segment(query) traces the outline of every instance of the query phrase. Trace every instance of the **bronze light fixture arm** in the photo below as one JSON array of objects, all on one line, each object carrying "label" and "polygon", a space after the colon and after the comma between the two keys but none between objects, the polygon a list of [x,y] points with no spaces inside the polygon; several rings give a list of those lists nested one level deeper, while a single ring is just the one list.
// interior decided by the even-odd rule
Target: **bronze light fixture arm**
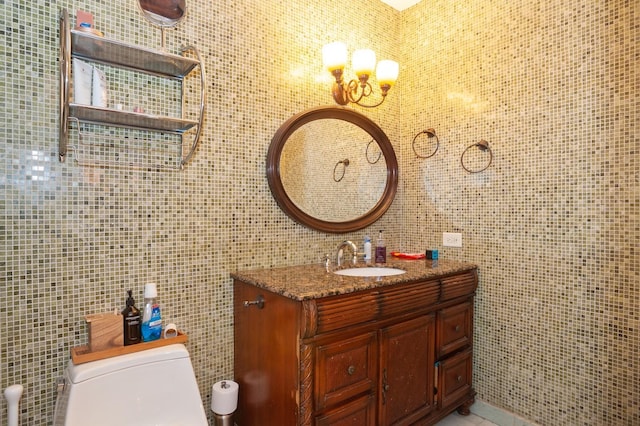
[{"label": "bronze light fixture arm", "polygon": [[368,105],[361,102],[373,93],[373,89],[371,85],[368,81],[368,75],[363,75],[359,77],[360,84],[355,80],[350,80],[349,83],[345,84],[343,79],[341,70],[335,70],[331,72],[336,77],[336,81],[332,87],[332,94],[335,102],[340,105],[346,105],[349,103],[354,103],[362,107],[369,108],[373,108],[382,104],[386,98],[388,92],[391,87],[389,84],[384,84],[380,86],[382,99],[377,103],[372,105]]},{"label": "bronze light fixture arm", "polygon": [[[362,49],[354,52],[354,66],[358,77],[345,83],[343,76],[347,52],[344,43],[336,42],[323,46],[323,63],[335,78],[332,88],[332,95],[336,103],[343,106],[352,103],[367,108],[373,108],[382,104],[385,100],[387,94],[396,80],[398,73],[398,64],[394,61],[386,60],[378,62],[376,69],[377,78],[380,83],[381,95],[380,101],[374,104],[365,104],[364,99],[372,95],[374,91],[369,79],[376,62],[375,55],[370,49]],[[358,65],[356,65],[356,55],[357,59]]]},{"label": "bronze light fixture arm", "polygon": [[381,94],[382,98],[377,104],[369,105],[362,103],[363,99],[371,95],[373,91],[371,84],[367,82],[363,86],[358,84],[356,80],[352,80],[347,84],[345,86],[344,82],[334,82],[332,89],[332,94],[335,102],[338,104],[343,106],[349,103],[354,103],[365,108],[373,108],[381,105],[384,101],[389,90],[390,85],[381,85],[382,92]]}]

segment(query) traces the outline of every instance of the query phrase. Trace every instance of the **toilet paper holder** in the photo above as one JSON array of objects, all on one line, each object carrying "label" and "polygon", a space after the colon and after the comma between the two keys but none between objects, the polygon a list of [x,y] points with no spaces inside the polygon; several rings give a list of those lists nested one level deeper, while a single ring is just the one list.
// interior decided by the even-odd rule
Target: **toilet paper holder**
[{"label": "toilet paper holder", "polygon": [[257,296],[256,300],[250,301],[245,300],[242,305],[246,308],[247,308],[251,306],[255,306],[259,309],[263,309],[264,307],[265,301],[263,295],[258,295],[260,296]]},{"label": "toilet paper holder", "polygon": [[212,389],[211,410],[213,411],[214,425],[217,426],[234,426],[233,415],[237,408],[238,394],[239,385],[235,382],[230,380],[224,380],[214,384]]}]

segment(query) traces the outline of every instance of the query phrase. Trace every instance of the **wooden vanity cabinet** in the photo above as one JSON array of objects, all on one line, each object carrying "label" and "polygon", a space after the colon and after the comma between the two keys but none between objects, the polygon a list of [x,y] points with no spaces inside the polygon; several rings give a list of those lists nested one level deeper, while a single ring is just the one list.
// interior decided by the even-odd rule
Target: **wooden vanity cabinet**
[{"label": "wooden vanity cabinet", "polygon": [[240,385],[238,407],[235,417],[237,426],[339,425],[343,426],[432,425],[455,409],[466,414],[476,395],[472,388],[472,352],[473,296],[477,283],[477,273],[475,269],[436,279],[391,285],[341,295],[298,301],[236,279],[234,297],[235,379]]}]

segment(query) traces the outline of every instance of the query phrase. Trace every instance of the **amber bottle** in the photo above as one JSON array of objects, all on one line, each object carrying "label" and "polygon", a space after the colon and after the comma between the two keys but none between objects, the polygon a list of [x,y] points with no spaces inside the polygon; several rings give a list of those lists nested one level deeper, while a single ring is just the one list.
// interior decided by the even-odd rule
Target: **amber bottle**
[{"label": "amber bottle", "polygon": [[123,330],[124,344],[125,346],[139,343],[141,342],[141,318],[140,311],[135,306],[135,302],[132,296],[132,290],[128,290],[128,298],[126,302],[126,308],[122,311],[123,321]]}]

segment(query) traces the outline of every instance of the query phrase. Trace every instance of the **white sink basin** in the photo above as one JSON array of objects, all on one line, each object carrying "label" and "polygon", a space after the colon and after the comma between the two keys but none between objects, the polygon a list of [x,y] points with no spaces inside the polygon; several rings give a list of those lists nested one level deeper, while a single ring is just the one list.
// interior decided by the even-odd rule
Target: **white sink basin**
[{"label": "white sink basin", "polygon": [[398,275],[406,273],[405,270],[389,267],[362,267],[360,268],[354,268],[342,269],[334,271],[335,274],[348,276],[359,277],[374,277],[389,276]]}]

